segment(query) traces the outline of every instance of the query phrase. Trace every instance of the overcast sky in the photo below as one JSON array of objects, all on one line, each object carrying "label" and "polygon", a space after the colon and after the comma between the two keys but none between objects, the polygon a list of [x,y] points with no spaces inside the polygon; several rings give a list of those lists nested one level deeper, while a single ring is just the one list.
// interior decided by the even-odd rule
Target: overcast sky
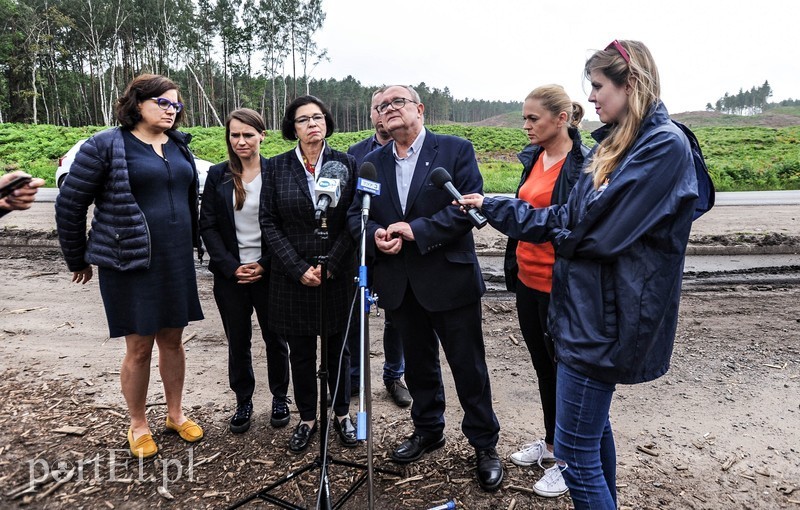
[{"label": "overcast sky", "polygon": [[366,86],[396,83],[415,85],[424,81],[429,87],[448,88],[454,98],[520,101],[538,84],[561,83],[572,98],[584,104],[589,120],[596,120],[582,72],[586,58],[616,38],[642,40],[652,52],[661,76],[662,98],[671,113],[700,110],[726,93],[762,85],[767,79],[773,91],[772,101],[800,97],[800,46],[797,39],[800,5],[797,0],[689,0],[593,2],[582,0],[547,1],[489,0],[406,0],[402,2],[374,0],[323,0],[327,18],[316,39],[320,47],[327,48],[331,61],[321,63],[311,75],[316,78],[343,78],[350,74]]}]

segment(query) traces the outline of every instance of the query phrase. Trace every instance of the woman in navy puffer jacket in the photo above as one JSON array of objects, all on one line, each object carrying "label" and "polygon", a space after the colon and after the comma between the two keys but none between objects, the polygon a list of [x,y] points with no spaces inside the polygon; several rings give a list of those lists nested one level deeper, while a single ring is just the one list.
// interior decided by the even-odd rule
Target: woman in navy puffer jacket
[{"label": "woman in navy puffer jacket", "polygon": [[668,371],[675,336],[685,251],[697,203],[711,203],[712,187],[699,202],[698,180],[689,142],[680,128],[672,122],[661,100],[658,72],[649,50],[639,41],[614,41],[605,50],[596,52],[586,63],[585,73],[593,88],[589,98],[605,126],[593,133],[598,143],[590,154],[587,167],[564,206],[535,209],[518,200],[467,195],[461,203],[480,207],[493,226],[512,237],[533,242],[552,240],[556,252],[548,327],[555,341],[557,368],[555,457],[566,462],[560,465],[576,509],[616,509],[616,456],[609,411],[616,383],[630,384],[653,380]]},{"label": "woman in navy puffer jacket", "polygon": [[[191,321],[202,320],[193,259],[193,247],[198,246],[197,223],[198,177],[193,158],[187,146],[188,136],[173,129],[181,121],[183,107],[176,84],[163,76],[143,75],[133,79],[117,103],[116,113],[121,126],[97,134],[82,145],[56,201],[56,220],[60,244],[74,282],[86,284],[92,277],[92,265],[98,265],[99,283],[111,337],[125,337],[126,351],[120,373],[122,391],[131,417],[128,439],[131,453],[141,459],[155,455],[158,449],[152,437],[145,413],[145,407],[153,345],[158,344],[159,366],[167,405],[166,428],[190,443],[204,437],[201,427],[185,417],[182,410],[182,395],[185,371],[185,354],[181,340],[184,327]],[[93,202],[95,206],[91,232],[86,234],[87,210]]]}]

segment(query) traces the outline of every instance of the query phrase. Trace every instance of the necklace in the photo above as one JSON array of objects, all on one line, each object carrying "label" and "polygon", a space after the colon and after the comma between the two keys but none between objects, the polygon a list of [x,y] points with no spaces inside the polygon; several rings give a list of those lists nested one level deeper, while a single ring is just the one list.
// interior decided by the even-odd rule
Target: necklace
[{"label": "necklace", "polygon": [[298,145],[306,171],[308,171],[311,175],[315,175],[316,160],[314,164],[310,162],[302,148],[302,146]]},{"label": "necklace", "polygon": [[302,149],[301,151],[302,159],[307,171],[312,175],[316,174],[315,173],[315,165],[312,165],[307,158],[302,152]]}]

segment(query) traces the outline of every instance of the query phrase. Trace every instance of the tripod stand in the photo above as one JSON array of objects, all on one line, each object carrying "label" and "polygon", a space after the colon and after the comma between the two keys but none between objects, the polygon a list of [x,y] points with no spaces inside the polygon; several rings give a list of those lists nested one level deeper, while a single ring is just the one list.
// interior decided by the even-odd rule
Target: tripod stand
[{"label": "tripod stand", "polygon": [[[319,438],[319,455],[315,460],[289,473],[266,487],[229,507],[235,509],[257,499],[269,502],[281,508],[293,510],[305,510],[305,508],[292,503],[271,493],[276,488],[305,473],[316,469],[320,470],[319,487],[316,508],[326,510],[339,509],[368,479],[370,486],[370,508],[372,508],[372,485],[371,436],[368,450],[369,466],[331,457],[327,451],[328,427],[328,403],[327,398],[329,373],[327,369],[328,357],[327,302],[326,296],[327,282],[327,255],[317,256],[317,261],[321,268],[320,301],[320,361],[318,374],[319,382],[319,407],[320,411]],[[364,470],[353,483],[350,488],[335,501],[331,503],[330,483],[328,469],[330,465],[339,465]],[[366,329],[364,325],[364,288],[360,287],[362,305],[360,329],[362,353],[366,340]],[[315,232],[320,239],[326,240],[328,236],[326,215],[321,215],[319,227]],[[388,474],[398,475],[400,474],[389,470],[377,469],[377,471]],[[359,418],[359,428],[362,418],[360,413]]]}]

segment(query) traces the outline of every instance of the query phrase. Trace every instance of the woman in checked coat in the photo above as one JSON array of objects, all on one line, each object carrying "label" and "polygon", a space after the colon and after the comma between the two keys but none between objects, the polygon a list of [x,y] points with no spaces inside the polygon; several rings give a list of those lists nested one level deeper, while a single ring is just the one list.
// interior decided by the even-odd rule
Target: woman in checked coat
[{"label": "woman in checked coat", "polygon": [[[298,147],[268,160],[262,192],[260,215],[261,230],[272,254],[269,294],[270,329],[288,341],[295,400],[300,416],[289,443],[290,452],[299,453],[305,450],[317,429],[317,410],[316,361],[317,337],[320,333],[320,305],[323,298],[327,306],[326,329],[328,344],[328,385],[336,417],[333,426],[345,447],[357,445],[355,428],[349,416],[350,383],[349,376],[349,352],[344,344],[344,335],[353,294],[354,262],[354,243],[346,227],[346,214],[354,194],[355,159],[330,148],[325,140],[334,130],[333,120],[327,107],[314,96],[302,96],[288,105],[282,124],[282,134],[285,139],[298,141]],[[315,217],[315,186],[324,164],[335,161],[345,167],[347,174],[338,204],[326,211],[327,239],[317,234],[319,223]],[[318,256],[324,256],[327,273],[325,296],[321,296],[322,268]]]}]

